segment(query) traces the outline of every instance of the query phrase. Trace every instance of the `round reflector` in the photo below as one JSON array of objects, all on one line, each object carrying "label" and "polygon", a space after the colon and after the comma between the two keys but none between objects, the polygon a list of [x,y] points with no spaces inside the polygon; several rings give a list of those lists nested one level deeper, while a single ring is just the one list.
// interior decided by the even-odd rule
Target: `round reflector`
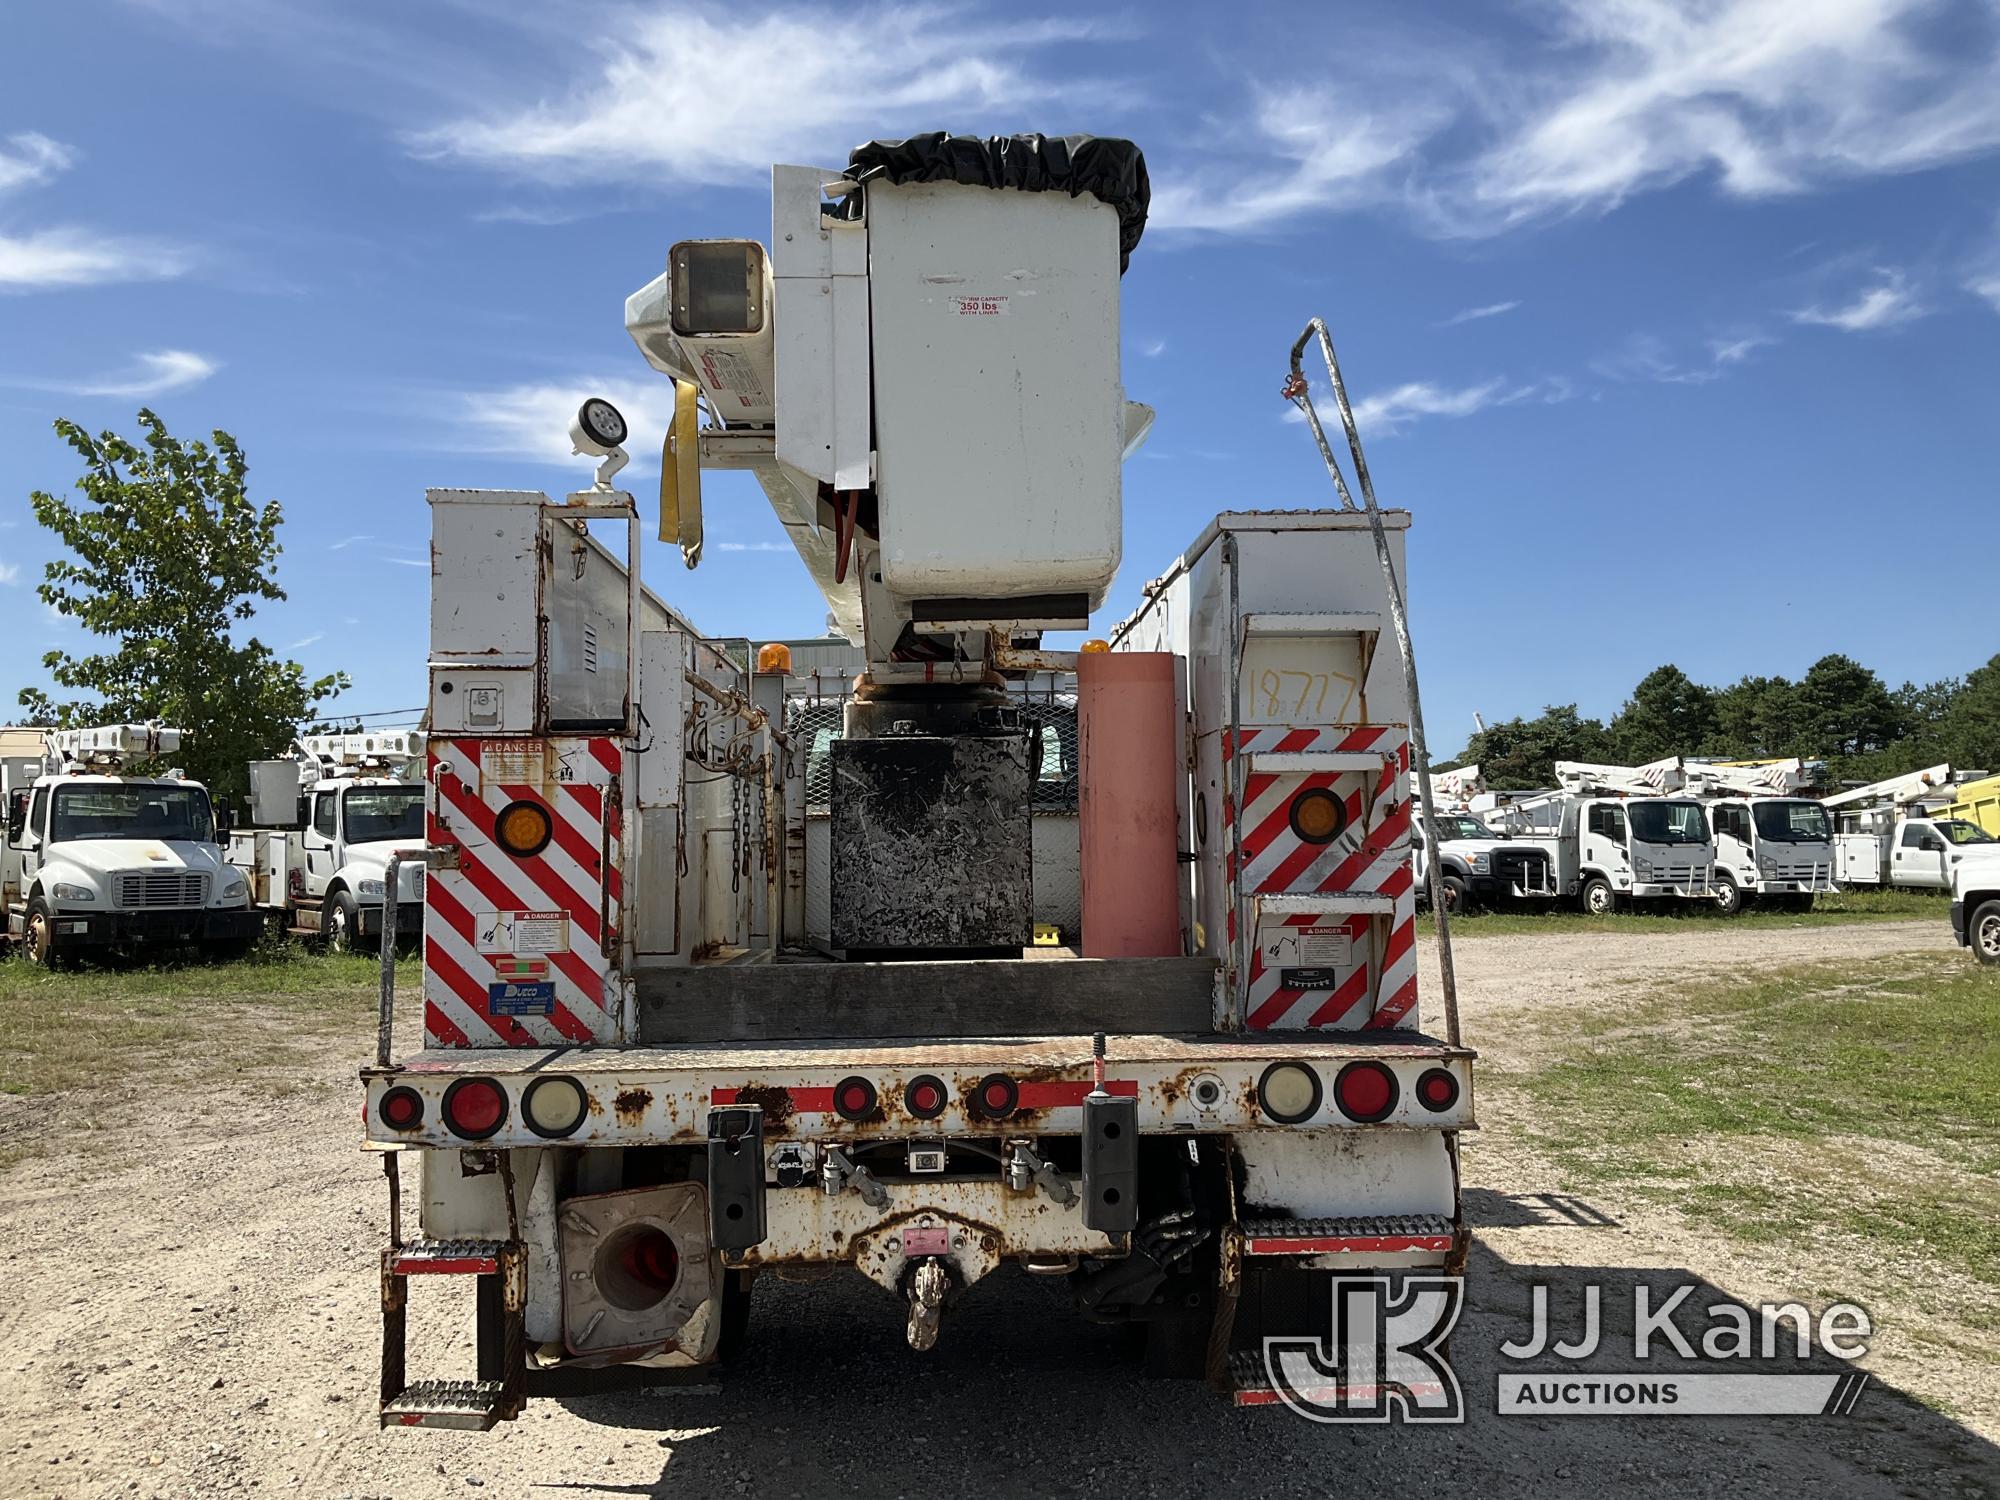
[{"label": "round reflector", "polygon": [[477,1140],[489,1138],[504,1124],[508,1113],[507,1096],[496,1082],[481,1077],[456,1080],[446,1090],[442,1104],[443,1120],[453,1133],[463,1138]]},{"label": "round reflector", "polygon": [[424,1102],[421,1095],[409,1087],[397,1086],[386,1091],[377,1103],[377,1119],[387,1128],[399,1131],[414,1130],[421,1125],[424,1115]]},{"label": "round reflector", "polygon": [[560,1076],[545,1076],[533,1082],[522,1097],[523,1118],[534,1133],[545,1138],[558,1139],[571,1135],[581,1126],[587,1114],[588,1102],[585,1091],[576,1079]]},{"label": "round reflector", "polygon": [[1360,1123],[1374,1123],[1385,1119],[1395,1110],[1399,1088],[1395,1076],[1384,1064],[1372,1061],[1357,1061],[1346,1064],[1335,1078],[1334,1099],[1343,1114]]},{"label": "round reflector", "polygon": [[942,1080],[932,1075],[920,1075],[910,1081],[906,1087],[904,1102],[909,1113],[919,1119],[933,1119],[944,1113],[949,1097],[947,1089]]},{"label": "round reflector", "polygon": [[1327,844],[1338,836],[1347,824],[1345,803],[1331,791],[1320,788],[1310,788],[1293,797],[1289,810],[1289,820],[1292,832],[1303,841],[1314,844]]},{"label": "round reflector", "polygon": [[863,1077],[856,1075],[842,1079],[835,1087],[833,1097],[835,1111],[844,1121],[857,1122],[866,1119],[875,1112],[878,1100],[877,1092],[873,1084]]},{"label": "round reflector", "polygon": [[1259,1104],[1265,1114],[1277,1123],[1292,1124],[1304,1121],[1319,1110],[1323,1098],[1321,1080],[1312,1069],[1296,1062],[1278,1062],[1267,1067],[1259,1080],[1258,1093]]},{"label": "round reflector", "polygon": [[1460,1085],[1454,1074],[1445,1068],[1431,1068],[1420,1075],[1416,1087],[1417,1098],[1424,1108],[1433,1112],[1449,1111],[1459,1099]]},{"label": "round reflector", "polygon": [[974,1092],[975,1111],[987,1120],[1002,1120],[1013,1114],[1018,1104],[1018,1088],[1014,1081],[1002,1073],[988,1075],[981,1080]]},{"label": "round reflector", "polygon": [[511,854],[524,858],[539,854],[551,842],[553,830],[550,814],[541,804],[526,800],[515,800],[501,809],[495,820],[495,836],[498,843]]}]

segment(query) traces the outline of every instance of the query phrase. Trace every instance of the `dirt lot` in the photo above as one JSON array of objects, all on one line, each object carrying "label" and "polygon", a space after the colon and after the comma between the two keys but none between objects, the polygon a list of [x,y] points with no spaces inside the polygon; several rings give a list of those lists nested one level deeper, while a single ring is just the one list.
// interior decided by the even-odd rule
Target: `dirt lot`
[{"label": "dirt lot", "polygon": [[[1734,1297],[1795,1296],[1817,1302],[1844,1289],[1843,1267],[1769,1248],[1754,1253],[1655,1204],[1574,1199],[1525,1137],[1524,1096],[1504,1075],[1534,1065],[1536,1024],[1553,1007],[1620,1007],[1668,972],[1868,957],[1942,947],[1939,921],[1836,928],[1465,937],[1459,947],[1468,1036],[1495,1065],[1479,1101],[1486,1126],[1464,1149],[1469,1208],[1479,1227],[1471,1307],[1452,1344],[1472,1415],[1462,1428],[1318,1428],[1280,1410],[1237,1415],[1203,1390],[1144,1381],[1122,1340],[1069,1318],[1062,1285],[1003,1274],[949,1316],[938,1350],[920,1357],[902,1347],[899,1308],[859,1278],[759,1286],[750,1357],[723,1380],[685,1389],[542,1401],[494,1436],[376,1432],[371,1401],[378,1328],[373,1274],[385,1213],[377,1163],[356,1150],[354,1069],[367,1038],[315,1041],[297,1087],[298,1063],[207,1072],[195,1065],[159,1087],[62,1099],[61,1117],[96,1121],[90,1148],[37,1154],[0,1174],[0,1494],[86,1496],[288,1493],[309,1496],[760,1494],[1144,1493],[1321,1495],[1337,1490],[1465,1491],[1489,1495],[1714,1494],[1833,1496],[2000,1494],[2000,1400],[1992,1361],[1906,1337],[1895,1308],[1876,1303],[1884,1330],[1867,1365],[1877,1380],[1847,1419],[1497,1418],[1490,1409],[1500,1342],[1523,1334],[1532,1281],[1573,1311],[1583,1280],[1605,1284],[1607,1315],[1629,1285],[1703,1282]],[[31,1099],[4,1101],[12,1129],[33,1131]]]}]

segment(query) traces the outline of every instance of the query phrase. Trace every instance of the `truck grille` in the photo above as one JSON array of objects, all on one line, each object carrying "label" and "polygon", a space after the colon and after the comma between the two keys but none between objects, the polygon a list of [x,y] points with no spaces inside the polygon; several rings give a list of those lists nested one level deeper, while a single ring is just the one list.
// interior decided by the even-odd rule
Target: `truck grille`
[{"label": "truck grille", "polygon": [[1497,880],[1507,883],[1510,888],[1522,894],[1553,894],[1553,889],[1547,852],[1539,849],[1497,850],[1492,854],[1492,870]]},{"label": "truck grille", "polygon": [[1689,888],[1697,891],[1706,890],[1709,884],[1709,865],[1672,864],[1655,865],[1651,882]]},{"label": "truck grille", "polygon": [[121,873],[117,878],[116,897],[118,905],[125,909],[149,909],[205,906],[206,902],[206,875],[195,871],[176,871],[166,872],[141,871]]}]

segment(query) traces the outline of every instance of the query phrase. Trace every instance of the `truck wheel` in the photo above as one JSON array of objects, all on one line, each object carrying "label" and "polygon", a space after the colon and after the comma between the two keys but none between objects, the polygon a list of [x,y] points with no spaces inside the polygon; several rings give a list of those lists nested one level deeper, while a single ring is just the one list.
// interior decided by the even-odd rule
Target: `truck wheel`
[{"label": "truck wheel", "polygon": [[37,896],[30,902],[25,923],[23,948],[30,961],[43,968],[54,969],[62,966],[67,956],[65,949],[58,941],[52,912],[43,899]]},{"label": "truck wheel", "polygon": [[1593,876],[1586,880],[1581,890],[1581,902],[1583,910],[1589,915],[1604,916],[1615,911],[1616,897],[1609,883],[1601,877]]},{"label": "truck wheel", "polygon": [[1975,956],[1984,965],[2000,965],[2000,900],[1989,900],[1975,909],[1968,925],[1970,945]]},{"label": "truck wheel", "polygon": [[358,904],[350,892],[343,888],[333,894],[321,907],[321,933],[326,946],[331,951],[341,953],[355,952],[360,933],[360,917]]},{"label": "truck wheel", "polygon": [[1714,899],[1718,913],[1725,917],[1733,917],[1741,913],[1746,903],[1741,891],[1735,881],[1727,876],[1718,878],[1715,888]]},{"label": "truck wheel", "polygon": [[1448,916],[1457,916],[1466,912],[1470,905],[1470,891],[1466,881],[1461,876],[1446,874],[1442,882],[1444,908]]}]

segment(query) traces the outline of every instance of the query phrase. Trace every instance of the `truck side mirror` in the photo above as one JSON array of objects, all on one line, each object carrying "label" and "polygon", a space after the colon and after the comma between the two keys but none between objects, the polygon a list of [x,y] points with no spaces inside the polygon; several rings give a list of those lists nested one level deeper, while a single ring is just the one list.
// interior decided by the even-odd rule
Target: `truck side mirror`
[{"label": "truck side mirror", "polygon": [[309,798],[302,793],[297,800],[294,828],[301,830],[305,829],[310,821],[310,811]]},{"label": "truck side mirror", "polygon": [[7,809],[6,835],[9,844],[18,844],[25,830],[26,820],[30,794],[24,791],[13,793]]},{"label": "truck side mirror", "polygon": [[219,838],[228,835],[233,825],[233,815],[227,798],[219,798],[214,801],[212,808],[214,818],[215,830]]}]

